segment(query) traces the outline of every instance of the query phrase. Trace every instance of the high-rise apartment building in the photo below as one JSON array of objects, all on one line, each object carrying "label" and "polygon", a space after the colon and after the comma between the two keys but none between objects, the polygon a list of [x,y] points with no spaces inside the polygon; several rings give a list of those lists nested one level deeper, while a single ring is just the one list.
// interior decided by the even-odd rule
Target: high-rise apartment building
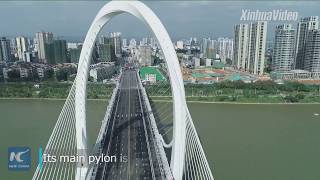
[{"label": "high-rise apartment building", "polygon": [[183,49],[184,47],[184,42],[182,41],[177,41],[176,44],[176,48],[179,49]]},{"label": "high-rise apartment building", "polygon": [[196,37],[191,37],[189,41],[190,46],[193,47],[198,45],[198,42]]},{"label": "high-rise apartment building", "polygon": [[305,51],[304,56],[304,70],[306,70],[310,72],[320,72],[320,30],[318,29],[314,29],[316,30],[310,30],[307,36]]},{"label": "high-rise apartment building", "polygon": [[16,42],[17,54],[19,60],[25,61],[27,60],[25,54],[28,50],[28,40],[27,38],[23,36],[18,36],[20,37],[16,37],[16,41],[14,42]]},{"label": "high-rise apartment building", "polygon": [[218,47],[219,49],[218,41],[216,40],[212,40],[209,38],[203,38],[201,46],[201,51],[203,55],[203,57],[213,59],[217,58],[216,57],[217,52],[218,54]]},{"label": "high-rise apartment building", "polygon": [[36,32],[37,45],[38,57],[41,63],[42,62],[46,62],[46,58],[45,45],[46,43],[50,43],[49,44],[53,42],[53,33],[49,32],[38,32],[37,34]]},{"label": "high-rise apartment building", "polygon": [[218,38],[217,43],[217,47],[218,45],[217,50],[218,51],[217,53],[219,56],[221,60],[221,62],[226,63],[226,60],[229,59],[233,59],[233,39],[225,38]]},{"label": "high-rise apartment building", "polygon": [[16,58],[17,56],[16,57],[17,53],[16,40],[15,38],[11,38],[10,41],[10,47],[11,51],[10,49],[12,55],[15,55]]},{"label": "high-rise apartment building", "polygon": [[234,26],[234,46],[233,65],[235,68],[246,71],[248,70],[248,63],[247,59],[248,57],[249,37],[249,25],[247,24],[239,24]]},{"label": "high-rise apartment building", "polygon": [[294,30],[292,25],[290,24],[284,24],[276,27],[275,35],[273,52],[272,63],[272,71],[279,72],[287,72],[291,70],[292,70],[293,66],[294,58],[295,38],[295,30]]},{"label": "high-rise apartment building", "polygon": [[102,35],[99,39],[99,44],[108,44],[113,42],[112,38],[107,36]]},{"label": "high-rise apartment building", "polygon": [[67,48],[66,41],[64,40],[54,40],[50,43],[45,43],[45,58],[48,64],[66,63],[67,61]]},{"label": "high-rise apartment building", "polygon": [[146,38],[142,38],[142,40],[139,45],[148,45],[148,38],[144,37]]},{"label": "high-rise apartment building", "polygon": [[123,40],[122,38],[122,47],[124,47],[124,48],[128,47],[127,41],[128,40],[124,38]]},{"label": "high-rise apartment building", "polygon": [[67,45],[66,40],[55,40],[53,41],[54,47],[54,54],[55,62],[58,63],[66,63],[67,61]]},{"label": "high-rise apartment building", "polygon": [[100,61],[101,62],[110,62],[115,60],[115,53],[113,45],[111,43],[107,43],[105,44],[99,44],[98,46],[98,50]]},{"label": "high-rise apartment building", "polygon": [[3,62],[2,48],[1,43],[0,44],[0,63]]},{"label": "high-rise apartment building", "polygon": [[302,18],[298,24],[297,29],[296,39],[295,56],[295,69],[304,69],[305,65],[304,64],[305,60],[304,60],[306,49],[306,42],[308,38],[309,31],[319,29],[319,20],[318,16],[309,16],[311,17]]},{"label": "high-rise apartment building", "polygon": [[7,62],[8,62],[12,61],[11,50],[10,44],[10,40],[6,39],[5,37],[1,37],[0,40],[0,48],[2,57],[1,55],[0,60],[0,61]]},{"label": "high-rise apartment building", "polygon": [[135,39],[131,39],[129,43],[129,48],[135,48],[137,44],[137,43]]},{"label": "high-rise apartment building", "polygon": [[267,22],[263,21],[259,21],[261,22],[252,23],[250,24],[249,41],[249,49],[248,47],[249,53],[248,52],[249,57],[248,61],[249,63],[249,72],[253,74],[262,75],[263,75],[264,71],[265,55],[266,46],[267,26]]},{"label": "high-rise apartment building", "polygon": [[208,47],[208,43],[209,39],[205,38],[202,39],[201,48],[200,46],[201,51],[204,56],[206,55],[207,47]]},{"label": "high-rise apartment building", "polygon": [[234,41],[234,66],[239,69],[252,73],[252,74],[263,75],[264,71],[265,56],[266,46],[267,26],[267,22],[263,21],[258,21],[258,22],[247,24],[240,24],[235,26],[234,31],[235,38]]},{"label": "high-rise apartment building", "polygon": [[218,45],[217,40],[211,40],[209,39],[208,41],[207,48],[205,56],[206,57],[210,59],[215,59],[216,57],[217,52],[218,54]]},{"label": "high-rise apartment building", "polygon": [[113,38],[109,37],[102,37],[100,43],[97,45],[98,51],[100,62],[104,62],[108,61],[110,62],[115,60],[115,47]]},{"label": "high-rise apartment building", "polygon": [[121,38],[121,33],[119,32],[112,32],[111,34],[110,32],[111,41],[112,39],[112,44],[113,44],[116,56],[121,56],[122,49]]},{"label": "high-rise apartment building", "polygon": [[78,63],[79,61],[82,48],[82,45],[78,44],[80,45],[78,45],[75,47],[69,49],[70,61],[72,63]]},{"label": "high-rise apartment building", "polygon": [[139,46],[138,56],[138,60],[141,65],[144,66],[151,66],[153,63],[152,54],[152,50],[150,46],[146,45],[141,45],[143,46]]},{"label": "high-rise apartment building", "polygon": [[150,44],[152,48],[157,48],[158,44],[157,46],[157,39],[151,37],[150,40]]}]

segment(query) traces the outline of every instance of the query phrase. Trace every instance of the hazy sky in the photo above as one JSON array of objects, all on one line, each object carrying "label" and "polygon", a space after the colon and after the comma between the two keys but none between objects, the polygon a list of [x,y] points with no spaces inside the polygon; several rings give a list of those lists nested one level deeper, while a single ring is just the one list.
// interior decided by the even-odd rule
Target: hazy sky
[{"label": "hazy sky", "polygon": [[[222,36],[229,37],[233,37],[233,24],[241,23],[240,18],[242,9],[266,11],[281,9],[283,10],[298,11],[299,18],[314,15],[320,15],[320,2],[315,1],[303,2],[296,1],[292,2],[286,1],[262,1],[258,2],[248,1],[239,1],[235,2],[227,1],[169,1],[144,1],[159,17],[167,29],[173,39],[186,38],[193,36],[198,37],[217,37]],[[0,36],[12,36],[21,35],[32,36],[38,31],[52,31],[56,36],[69,37],[83,37],[86,33],[97,12],[107,2],[97,1],[51,1],[47,2],[31,1],[0,1]],[[105,28],[103,32],[118,31],[122,32],[124,37],[140,37],[150,35],[149,31],[140,21],[129,15],[120,15],[112,20]],[[289,22],[270,22],[268,25],[268,31],[271,37],[275,25]]]}]

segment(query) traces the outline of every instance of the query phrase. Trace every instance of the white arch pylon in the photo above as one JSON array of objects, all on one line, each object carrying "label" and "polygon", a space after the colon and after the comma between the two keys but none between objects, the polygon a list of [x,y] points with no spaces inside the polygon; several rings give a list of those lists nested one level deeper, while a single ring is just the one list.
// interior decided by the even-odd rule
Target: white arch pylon
[{"label": "white arch pylon", "polygon": [[[173,110],[174,114],[173,127],[173,140],[171,160],[170,164],[173,176],[177,180],[182,179],[183,173],[185,153],[187,107],[185,97],[185,93],[182,75],[176,53],[171,40],[165,28],[157,16],[145,5],[141,2],[137,1],[111,1],[104,6],[98,13],[91,25],[84,42],[80,56],[78,70],[76,78],[76,93],[75,100],[76,130],[77,150],[83,150],[87,149],[86,118],[86,90],[89,68],[92,52],[97,36],[105,24],[116,15],[123,13],[128,13],[136,17],[146,24],[151,30],[157,39],[163,52],[168,69],[173,97]],[[76,175],[76,179],[84,179],[87,172],[87,167],[77,167]]]}]

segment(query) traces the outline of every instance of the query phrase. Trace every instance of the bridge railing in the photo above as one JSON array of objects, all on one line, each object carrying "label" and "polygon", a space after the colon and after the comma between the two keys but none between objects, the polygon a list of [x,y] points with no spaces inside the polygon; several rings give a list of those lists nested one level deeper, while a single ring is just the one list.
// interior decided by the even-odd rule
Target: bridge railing
[{"label": "bridge railing", "polygon": [[[200,140],[199,136],[197,132],[190,113],[187,107],[185,108],[186,114],[185,118],[186,122],[186,141],[185,152],[180,153],[184,153],[183,172],[183,180],[213,180],[213,176]],[[161,133],[161,127],[159,130],[157,124],[162,121],[164,116],[166,118],[167,114],[163,115],[165,113],[171,113],[166,109],[170,108],[170,103],[164,103],[164,105],[156,106],[151,106],[146,90],[139,79],[140,88],[145,102],[146,108],[149,113],[150,122],[155,141],[158,152],[157,153],[159,162],[166,162],[163,165],[163,173],[165,173],[166,179],[172,179],[172,172],[165,153],[165,148],[172,148],[173,141],[167,144],[164,139]],[[159,94],[164,97],[165,93],[157,92],[158,90],[156,88],[152,88],[150,92],[154,94]],[[160,116],[155,116],[157,111],[161,110],[160,111]],[[156,85],[155,87],[161,87]],[[167,92],[166,90],[163,92]],[[167,101],[170,102],[170,100]]]},{"label": "bridge railing", "polygon": [[137,75],[139,87],[140,87],[143,100],[149,116],[151,127],[153,134],[154,144],[156,148],[156,149],[157,158],[158,162],[161,162],[160,166],[161,166],[160,170],[162,174],[163,177],[165,177],[165,179],[172,179],[173,176],[172,175],[169,163],[168,162],[167,158],[162,142],[162,137],[158,130],[158,128],[156,122],[156,121],[152,112],[152,110],[146,91],[142,84],[142,82],[139,75],[139,71],[137,71]]}]

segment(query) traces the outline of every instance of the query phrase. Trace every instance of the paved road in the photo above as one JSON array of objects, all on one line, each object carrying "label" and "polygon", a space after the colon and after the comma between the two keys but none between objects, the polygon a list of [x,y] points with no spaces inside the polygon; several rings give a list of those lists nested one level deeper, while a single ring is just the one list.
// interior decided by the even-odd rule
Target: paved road
[{"label": "paved road", "polygon": [[[116,104],[111,116],[107,129],[107,134],[103,146],[103,153],[112,156],[117,156],[117,162],[100,164],[97,171],[96,179],[125,180],[144,180],[155,179],[158,173],[153,167],[154,160],[151,154],[155,154],[151,147],[150,138],[148,141],[148,128],[145,115],[139,94],[139,90],[137,80],[137,75],[135,70],[125,70],[122,74],[119,91],[116,98]],[[120,162],[120,157],[127,157],[127,162]]]}]

